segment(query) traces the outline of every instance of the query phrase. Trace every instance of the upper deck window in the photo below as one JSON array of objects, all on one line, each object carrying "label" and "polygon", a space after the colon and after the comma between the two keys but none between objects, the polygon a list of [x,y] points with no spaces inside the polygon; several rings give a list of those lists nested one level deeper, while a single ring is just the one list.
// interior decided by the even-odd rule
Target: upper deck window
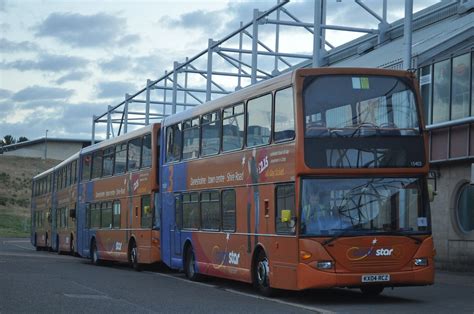
[{"label": "upper deck window", "polygon": [[306,79],[303,93],[305,114],[305,137],[365,137],[378,134],[383,136],[402,135],[416,135],[420,132],[418,115],[413,90],[400,79],[393,77],[371,76],[356,76],[335,75],[331,76],[314,77]]},{"label": "upper deck window", "polygon": [[142,168],[146,167],[150,167],[152,163],[152,159],[151,142],[151,134],[148,134],[143,137],[143,142],[141,156],[141,166]]},{"label": "upper deck window", "polygon": [[203,115],[201,119],[202,131],[202,140],[201,155],[205,156],[218,154],[220,149],[220,133],[221,125],[220,120],[219,113],[218,111],[210,113]]},{"label": "upper deck window", "polygon": [[181,156],[182,140],[181,124],[177,124],[167,127],[166,134],[166,142],[167,146],[166,151],[166,161],[169,162],[175,161],[179,161]]},{"label": "upper deck window", "polygon": [[246,140],[247,144],[247,147],[252,147],[261,145],[268,144],[270,140],[271,131],[272,111],[272,94],[268,94],[248,101],[247,106],[247,136]]},{"label": "upper deck window", "polygon": [[199,141],[200,137],[199,124],[199,118],[195,118],[193,119],[187,120],[183,122],[183,151],[182,158],[185,159],[197,158],[199,153]]},{"label": "upper deck window", "polygon": [[222,150],[225,152],[234,150],[241,149],[243,145],[244,131],[244,104],[238,104],[231,107],[225,108],[222,113],[223,117],[223,139]]},{"label": "upper deck window", "polygon": [[424,147],[420,129],[419,116],[412,87],[407,84],[408,82],[400,78],[384,76],[336,75],[308,77],[304,80],[303,100],[304,104],[305,146],[305,156],[307,165],[314,168],[348,168],[399,167],[420,167],[424,165]]},{"label": "upper deck window", "polygon": [[292,87],[290,87],[276,92],[275,97],[275,106],[274,129],[274,138],[275,142],[285,141],[286,140],[293,139],[295,135],[294,105],[293,100],[293,92]]}]

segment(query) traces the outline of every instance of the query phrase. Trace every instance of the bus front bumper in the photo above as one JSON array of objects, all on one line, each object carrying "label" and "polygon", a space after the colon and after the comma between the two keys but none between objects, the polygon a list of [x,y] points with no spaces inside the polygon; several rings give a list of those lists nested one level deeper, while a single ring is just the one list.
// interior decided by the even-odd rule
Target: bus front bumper
[{"label": "bus front bumper", "polygon": [[[434,268],[433,264],[425,267],[416,268],[412,270],[402,271],[380,271],[382,272],[376,271],[368,273],[352,273],[346,272],[342,273],[319,270],[307,264],[299,263],[297,267],[297,277],[298,289],[301,290],[315,288],[350,287],[360,287],[366,285],[380,285],[388,287],[405,286],[417,286],[430,285],[434,283]],[[389,280],[381,282],[363,282],[362,279],[364,275],[385,275],[389,274]]]}]

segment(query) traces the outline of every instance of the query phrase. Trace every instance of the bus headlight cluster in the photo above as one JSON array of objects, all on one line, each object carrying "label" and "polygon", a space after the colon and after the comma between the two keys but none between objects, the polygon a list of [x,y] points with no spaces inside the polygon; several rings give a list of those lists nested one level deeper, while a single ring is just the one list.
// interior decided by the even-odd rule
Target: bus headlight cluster
[{"label": "bus headlight cluster", "polygon": [[320,269],[325,270],[334,268],[333,267],[333,262],[331,261],[318,261],[317,264],[317,268]]},{"label": "bus headlight cluster", "polygon": [[428,265],[428,261],[427,258],[415,258],[414,261],[415,266],[426,266]]}]

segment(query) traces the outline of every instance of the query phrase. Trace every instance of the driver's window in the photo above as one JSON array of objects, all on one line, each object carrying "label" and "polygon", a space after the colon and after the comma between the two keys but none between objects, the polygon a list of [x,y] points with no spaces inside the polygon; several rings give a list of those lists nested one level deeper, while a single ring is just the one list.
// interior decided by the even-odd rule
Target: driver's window
[{"label": "driver's window", "polygon": [[294,183],[290,184],[280,185],[276,187],[275,193],[276,197],[276,233],[295,233],[295,192]]}]

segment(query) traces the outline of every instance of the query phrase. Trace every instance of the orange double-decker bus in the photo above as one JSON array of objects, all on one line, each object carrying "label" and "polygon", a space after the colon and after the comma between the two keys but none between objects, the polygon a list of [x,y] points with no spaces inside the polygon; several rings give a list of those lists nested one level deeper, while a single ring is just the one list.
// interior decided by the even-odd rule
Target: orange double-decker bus
[{"label": "orange double-decker bus", "polygon": [[77,195],[78,167],[78,163],[79,153],[77,153],[62,162],[54,168],[54,181],[52,201],[53,201],[52,214],[52,234],[54,241],[52,247],[58,254],[65,253],[76,254],[76,217]]},{"label": "orange double-decker bus", "polygon": [[322,68],[318,69],[301,69],[264,82],[167,118],[163,122],[161,185],[162,200],[161,257],[170,268],[183,269],[188,279],[197,280],[203,274],[253,283],[263,294],[270,295],[275,288],[294,290],[335,287],[360,288],[365,294],[380,294],[385,287],[429,285],[434,281],[434,254],[427,182],[428,164],[426,150],[426,135],[423,129],[420,98],[414,73],[381,69]]},{"label": "orange double-decker bus", "polygon": [[140,264],[147,264],[160,261],[159,247],[160,243],[159,229],[160,225],[159,216],[154,213],[154,202],[158,200],[159,186],[157,182],[158,168],[158,159],[152,156],[158,156],[159,148],[160,124],[155,124],[127,134],[80,150],[80,158],[78,199],[78,205],[76,213],[78,253],[84,257],[90,257],[93,264],[99,264],[104,260],[123,262],[129,262],[135,269],[139,269]]},{"label": "orange double-decker bus", "polygon": [[36,249],[37,250],[43,249],[50,250],[52,246],[52,209],[53,183],[54,167],[39,174],[32,179],[31,215],[31,242]]}]

